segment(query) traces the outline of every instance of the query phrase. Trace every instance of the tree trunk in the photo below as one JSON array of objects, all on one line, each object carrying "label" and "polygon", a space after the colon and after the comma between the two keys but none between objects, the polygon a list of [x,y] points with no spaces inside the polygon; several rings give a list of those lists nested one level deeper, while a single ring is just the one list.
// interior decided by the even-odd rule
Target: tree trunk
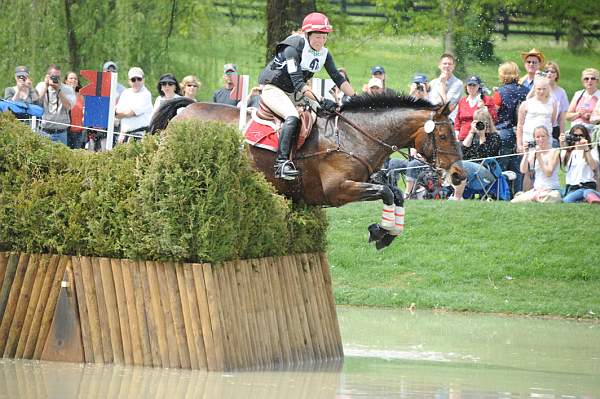
[{"label": "tree trunk", "polygon": [[274,55],[276,44],[288,36],[292,32],[301,28],[302,21],[305,15],[315,10],[316,7],[315,0],[267,0],[267,44],[266,61],[269,62]]},{"label": "tree trunk", "polygon": [[568,49],[574,52],[582,50],[584,46],[584,39],[582,27],[580,22],[575,18],[571,18],[569,21],[568,34],[567,32],[568,42]]},{"label": "tree trunk", "polygon": [[76,71],[80,70],[80,60],[79,49],[76,36],[75,29],[73,21],[71,12],[71,8],[73,5],[74,0],[64,0],[65,13],[65,17],[67,40],[69,55],[70,68]]}]

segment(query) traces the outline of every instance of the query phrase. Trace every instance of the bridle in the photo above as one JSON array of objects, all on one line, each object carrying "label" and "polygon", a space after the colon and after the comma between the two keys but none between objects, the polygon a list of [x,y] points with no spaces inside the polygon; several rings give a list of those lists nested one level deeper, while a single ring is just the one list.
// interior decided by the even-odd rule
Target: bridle
[{"label": "bridle", "polygon": [[[340,119],[360,133],[381,146],[388,149],[393,152],[401,152],[399,148],[395,145],[391,145],[380,139],[370,134],[337,111],[332,113],[335,117],[335,125],[334,129],[336,138],[336,148],[329,148],[325,150],[296,157],[295,159],[304,159],[316,156],[331,154],[337,152],[343,153],[358,160],[362,164],[366,167],[369,176],[373,175],[373,169],[367,160],[363,157],[357,154],[344,150],[341,146],[340,131],[338,128],[338,119]],[[433,148],[433,165],[427,161],[430,166],[437,170],[439,167],[438,153],[444,153],[453,154],[448,151],[440,150],[436,144],[435,135],[435,131],[438,125],[452,125],[451,121],[434,121],[433,118],[436,112],[432,112],[429,119],[424,124],[424,128],[427,134],[431,136],[431,141]]]}]

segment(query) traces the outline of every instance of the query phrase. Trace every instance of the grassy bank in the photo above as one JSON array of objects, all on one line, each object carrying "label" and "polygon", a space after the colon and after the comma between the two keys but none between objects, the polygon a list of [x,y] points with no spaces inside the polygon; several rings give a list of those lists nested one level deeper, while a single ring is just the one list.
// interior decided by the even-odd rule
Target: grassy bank
[{"label": "grassy bank", "polygon": [[493,312],[599,318],[600,312],[600,264],[599,259],[600,207],[583,204],[559,205],[494,203],[481,202],[413,201],[406,205],[406,231],[388,248],[380,252],[367,243],[366,229],[369,224],[379,220],[380,203],[358,203],[327,211],[330,224],[328,255],[332,272],[335,297],[339,304],[400,307],[439,308],[461,311]]}]

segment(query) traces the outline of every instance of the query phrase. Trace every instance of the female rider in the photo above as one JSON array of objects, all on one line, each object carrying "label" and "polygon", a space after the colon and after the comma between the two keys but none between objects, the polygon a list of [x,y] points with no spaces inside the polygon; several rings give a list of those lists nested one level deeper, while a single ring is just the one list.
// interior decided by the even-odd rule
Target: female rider
[{"label": "female rider", "polygon": [[303,34],[292,34],[276,46],[276,54],[274,58],[262,71],[259,78],[259,83],[264,85],[261,97],[263,103],[284,120],[279,136],[279,143],[275,163],[275,177],[293,181],[299,173],[289,158],[291,149],[295,143],[297,134],[300,124],[299,115],[295,104],[302,101],[304,97],[314,101],[320,101],[321,107],[328,111],[335,111],[336,103],[330,100],[318,98],[305,83],[324,67],[337,86],[347,95],[351,96],[355,94],[353,88],[339,72],[335,65],[332,56],[324,46],[328,37],[328,33],[333,30],[327,17],[320,13],[311,13],[304,18],[301,30]]}]

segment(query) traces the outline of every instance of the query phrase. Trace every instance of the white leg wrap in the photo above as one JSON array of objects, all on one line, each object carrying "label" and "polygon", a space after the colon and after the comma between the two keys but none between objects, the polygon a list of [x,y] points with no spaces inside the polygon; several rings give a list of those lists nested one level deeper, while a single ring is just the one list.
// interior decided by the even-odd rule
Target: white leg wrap
[{"label": "white leg wrap", "polygon": [[394,213],[395,217],[395,223],[394,228],[389,232],[393,235],[398,235],[402,233],[404,229],[404,218],[405,212],[404,207],[398,206],[397,206]]},{"label": "white leg wrap", "polygon": [[386,230],[391,230],[394,228],[395,224],[394,214],[395,206],[394,204],[390,205],[386,205],[384,204],[383,206],[381,224],[380,222],[381,227],[385,229]]}]

